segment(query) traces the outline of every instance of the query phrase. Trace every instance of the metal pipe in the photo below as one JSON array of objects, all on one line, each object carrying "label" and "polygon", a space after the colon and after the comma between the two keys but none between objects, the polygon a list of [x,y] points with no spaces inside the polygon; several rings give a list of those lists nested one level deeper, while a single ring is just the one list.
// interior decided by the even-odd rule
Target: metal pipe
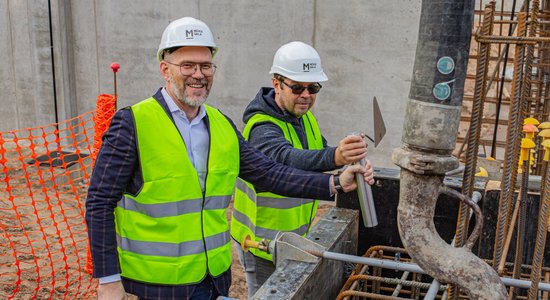
[{"label": "metal pipe", "polygon": [[[475,234],[470,237],[463,248],[455,248],[446,243],[438,234],[433,222],[435,207],[440,193],[452,194],[465,202],[471,202],[468,198],[444,188],[443,179],[445,172],[457,168],[458,160],[450,154],[454,150],[459,123],[472,27],[474,1],[446,1],[424,0],[422,4],[418,42],[402,140],[403,144],[402,148],[394,150],[392,157],[394,163],[401,167],[400,198],[398,209],[398,223],[401,239],[410,256],[430,275],[441,282],[453,283],[463,288],[474,299],[506,299],[506,289],[496,272],[482,260],[469,251],[480,231],[474,229]],[[476,213],[476,228],[480,229],[482,218],[480,214]],[[479,207],[475,206],[475,210],[479,211]]]},{"label": "metal pipe", "polygon": [[[378,222],[372,194],[371,186],[365,183],[362,174],[357,173],[356,176],[357,187],[358,197],[360,204],[362,214],[363,218],[363,222],[365,227],[370,228],[377,226]],[[364,165],[365,163],[365,159],[361,159],[359,164]]]},{"label": "metal pipe", "polygon": [[[477,205],[473,206],[476,216],[476,227],[463,248],[453,248],[437,235],[433,219],[433,213],[438,196],[442,192],[459,197],[464,201],[468,200],[465,196],[444,186],[439,176],[424,176],[415,174],[406,170],[401,170],[402,177],[400,193],[409,195],[409,201],[400,201],[398,209],[398,223],[403,242],[409,253],[419,265],[440,282],[452,282],[465,289],[472,299],[506,299],[506,291],[496,272],[486,263],[470,251],[478,234],[476,228],[480,229],[482,218]],[[415,228],[404,233],[403,228]],[[426,215],[429,208],[429,220]]]},{"label": "metal pipe", "polygon": [[[399,262],[375,258],[363,257],[346,254],[324,251],[307,250],[305,251],[315,256],[333,260],[349,262],[392,270],[403,271],[407,271],[412,273],[425,274],[430,275],[421,268],[418,264],[414,263]],[[514,279],[506,277],[498,277],[506,286],[510,286],[527,289],[531,286],[531,282],[528,280]],[[550,291],[550,283],[539,283],[539,290],[544,291]],[[489,298],[493,300],[503,298]],[[473,298],[476,299],[487,299],[483,297],[484,298]]]},{"label": "metal pipe", "polygon": [[[363,178],[362,174],[356,173],[356,179],[358,198],[360,205],[362,215],[363,219],[363,223],[366,228],[371,228],[377,226],[378,222],[372,194],[372,190],[370,185],[366,184]],[[365,159],[361,159],[359,163],[362,166],[364,166],[366,161]],[[352,133],[352,135],[360,136],[360,134],[356,132]]]},{"label": "metal pipe", "polygon": [[441,285],[438,280],[434,280],[430,286],[430,287],[426,293],[425,297],[422,299],[427,300],[434,300],[440,290]]}]

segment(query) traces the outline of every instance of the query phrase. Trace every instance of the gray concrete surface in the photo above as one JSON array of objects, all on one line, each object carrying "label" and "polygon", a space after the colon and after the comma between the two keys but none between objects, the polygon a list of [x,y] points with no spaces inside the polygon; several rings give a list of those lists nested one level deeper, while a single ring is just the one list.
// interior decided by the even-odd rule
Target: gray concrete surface
[{"label": "gray concrete surface", "polygon": [[[285,253],[286,259],[277,260],[275,271],[250,299],[257,300],[301,300],[314,299],[318,300],[335,299],[348,276],[351,271],[348,264],[340,261],[320,259],[315,262],[309,262],[299,261],[300,255],[295,256],[291,253]],[[306,238],[319,245],[327,251],[355,255],[357,250],[357,244],[359,212],[355,210],[339,208],[331,208],[311,229]]]},{"label": "gray concrete surface", "polygon": [[[283,1],[211,0],[172,0],[159,2],[142,0],[51,1],[51,18],[54,55],[51,57],[48,0],[20,0],[16,1],[0,1],[0,40],[7,42],[0,44],[0,89],[4,96],[0,110],[0,132],[42,125],[55,122],[55,111],[61,121],[93,109],[97,95],[113,92],[113,75],[109,65],[113,60],[122,64],[117,79],[120,107],[130,105],[149,96],[162,84],[155,55],[163,29],[170,21],[183,16],[193,16],[210,24],[220,50],[215,60],[219,67],[208,103],[218,107],[242,128],[241,113],[260,87],[271,84],[268,72],[275,52],[280,45],[293,40],[300,40],[313,45],[319,51],[328,78],[313,110],[330,144],[334,145],[351,131],[365,131],[372,136],[372,98],[376,95],[386,121],[387,135],[377,148],[370,146],[370,156],[375,165],[382,167],[394,167],[390,157],[391,150],[400,146],[404,112],[411,78],[420,12],[420,0],[359,1],[353,0],[342,2],[326,0]],[[57,97],[54,102],[54,83]]]},{"label": "gray concrete surface", "polygon": [[49,32],[49,20],[47,6],[47,1],[30,0],[28,1],[0,1],[0,42],[0,58],[0,90],[2,94],[2,105],[0,105],[0,131],[11,130],[55,122],[53,96],[53,80],[51,74],[52,69]]}]

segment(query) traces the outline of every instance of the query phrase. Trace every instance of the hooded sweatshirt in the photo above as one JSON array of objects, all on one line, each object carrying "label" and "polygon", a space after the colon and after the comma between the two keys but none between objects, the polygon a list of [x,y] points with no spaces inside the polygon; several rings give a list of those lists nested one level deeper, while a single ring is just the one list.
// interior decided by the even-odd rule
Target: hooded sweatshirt
[{"label": "hooded sweatshirt", "polygon": [[334,156],[336,147],[327,146],[326,138],[322,137],[323,144],[324,148],[320,150],[309,150],[303,121],[302,120],[305,116],[298,118],[279,108],[274,99],[275,93],[273,88],[263,87],[259,91],[255,97],[249,104],[245,110],[243,116],[243,122],[247,123],[252,116],[259,113],[269,115],[285,122],[294,128],[300,140],[303,150],[294,148],[290,142],[286,140],[283,132],[278,125],[268,122],[261,122],[257,123],[252,127],[248,141],[256,148],[275,161],[286,165],[304,170],[321,172],[333,170],[337,168],[334,161]]}]

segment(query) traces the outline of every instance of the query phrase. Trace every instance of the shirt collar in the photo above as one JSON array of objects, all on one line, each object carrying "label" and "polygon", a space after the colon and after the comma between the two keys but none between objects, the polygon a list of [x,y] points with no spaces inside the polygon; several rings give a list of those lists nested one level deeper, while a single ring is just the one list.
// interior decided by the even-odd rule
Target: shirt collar
[{"label": "shirt collar", "polygon": [[[166,102],[169,109],[172,114],[179,112],[181,112],[182,116],[187,120],[187,117],[184,111],[181,110],[177,105],[174,100],[169,94],[166,89],[166,87],[163,87],[161,91],[162,95]],[[198,116],[193,119],[198,121],[203,119],[206,115],[204,104],[200,104]]]}]

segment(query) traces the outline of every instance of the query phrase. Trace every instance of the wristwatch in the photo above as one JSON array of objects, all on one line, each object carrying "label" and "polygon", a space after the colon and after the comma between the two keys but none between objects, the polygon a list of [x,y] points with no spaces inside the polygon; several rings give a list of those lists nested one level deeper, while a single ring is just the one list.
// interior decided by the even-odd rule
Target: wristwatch
[{"label": "wristwatch", "polygon": [[340,175],[334,175],[333,177],[333,181],[335,189],[337,194],[341,194],[345,192],[344,191],[340,183],[339,176]]}]

